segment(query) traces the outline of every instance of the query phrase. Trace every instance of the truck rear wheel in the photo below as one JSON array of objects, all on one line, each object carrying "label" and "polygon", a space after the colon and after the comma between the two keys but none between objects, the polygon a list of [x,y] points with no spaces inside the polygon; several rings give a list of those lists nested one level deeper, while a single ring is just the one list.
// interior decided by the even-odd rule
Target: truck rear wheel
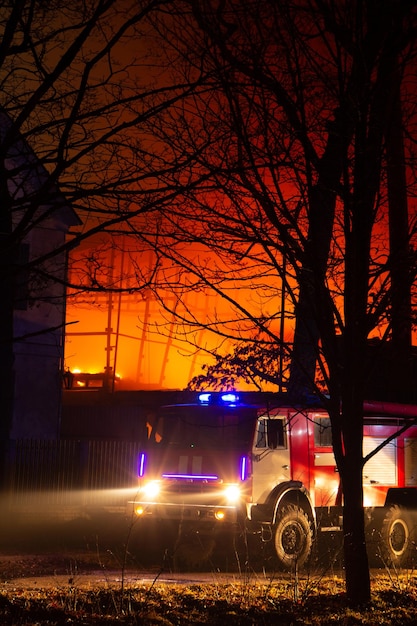
[{"label": "truck rear wheel", "polygon": [[283,509],[276,523],[274,535],[274,542],[276,555],[280,566],[287,569],[294,567],[296,565],[301,567],[306,561],[311,553],[313,537],[312,529],[308,517],[302,508],[295,505],[289,505]]},{"label": "truck rear wheel", "polygon": [[416,538],[416,517],[411,514],[411,512],[399,506],[393,506],[388,511],[383,522],[381,534],[382,534],[383,546],[384,552],[390,565],[402,567],[409,565],[416,550],[415,540]]}]

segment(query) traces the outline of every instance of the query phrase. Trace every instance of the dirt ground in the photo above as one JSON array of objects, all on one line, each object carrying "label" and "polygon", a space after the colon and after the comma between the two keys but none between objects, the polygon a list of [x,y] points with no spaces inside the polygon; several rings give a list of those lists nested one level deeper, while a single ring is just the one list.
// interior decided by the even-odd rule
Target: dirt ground
[{"label": "dirt ground", "polygon": [[196,571],[235,572],[240,570],[245,557],[240,557],[229,534],[213,539],[193,533],[184,532],[180,540],[177,527],[151,524],[134,523],[124,515],[95,512],[91,515],[67,520],[25,516],[4,516],[0,522],[0,581],[28,578],[59,576],[78,577],[93,573],[97,576],[116,577],[122,575],[141,577],[186,571]]},{"label": "dirt ground", "polygon": [[[90,509],[71,516],[72,511],[54,509],[54,514],[39,507],[35,513],[31,510],[5,511],[0,520],[0,581],[9,581],[14,579],[59,576],[71,578],[94,572],[103,577],[130,576],[138,580],[142,577],[160,576],[161,572],[175,575],[182,572],[208,572],[217,574],[262,573],[267,572],[273,575],[275,566],[271,546],[262,543],[258,537],[246,536],[224,530],[213,537],[191,530],[185,526],[179,531],[178,524],[138,521],[128,516],[125,512],[100,509]],[[341,571],[340,548],[337,543],[324,549],[324,565],[319,563],[318,567],[333,572]],[[329,570],[329,557],[331,551],[331,564]]]}]

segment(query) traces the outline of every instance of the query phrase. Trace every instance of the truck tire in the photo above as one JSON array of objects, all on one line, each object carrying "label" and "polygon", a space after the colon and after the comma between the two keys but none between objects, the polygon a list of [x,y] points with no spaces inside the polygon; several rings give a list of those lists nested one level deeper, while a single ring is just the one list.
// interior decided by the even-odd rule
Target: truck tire
[{"label": "truck tire", "polygon": [[275,526],[274,537],[274,546],[279,566],[286,569],[303,566],[311,553],[313,538],[313,532],[308,517],[302,508],[295,505],[289,505],[283,509],[279,517]]},{"label": "truck tire", "polygon": [[402,567],[410,565],[414,554],[415,557],[416,546],[415,542],[416,536],[416,524],[417,518],[409,511],[399,506],[395,505],[389,509],[384,519],[381,532],[382,536],[384,560],[388,561],[388,565]]}]

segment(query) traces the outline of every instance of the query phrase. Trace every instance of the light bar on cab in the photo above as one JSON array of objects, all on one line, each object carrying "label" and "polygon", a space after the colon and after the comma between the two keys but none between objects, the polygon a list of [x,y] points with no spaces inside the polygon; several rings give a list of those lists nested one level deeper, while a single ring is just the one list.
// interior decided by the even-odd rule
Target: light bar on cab
[{"label": "light bar on cab", "polygon": [[203,405],[214,404],[222,404],[231,406],[235,406],[239,401],[239,395],[235,392],[203,392],[198,395],[198,402]]}]

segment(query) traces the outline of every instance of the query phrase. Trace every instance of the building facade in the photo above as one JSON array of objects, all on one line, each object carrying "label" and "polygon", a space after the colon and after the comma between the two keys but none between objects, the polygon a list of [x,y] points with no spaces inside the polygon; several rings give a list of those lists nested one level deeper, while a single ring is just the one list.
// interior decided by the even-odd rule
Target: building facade
[{"label": "building facade", "polygon": [[65,245],[70,227],[81,224],[79,219],[28,144],[14,128],[12,121],[0,109],[0,177],[2,205],[1,260],[3,298],[2,325],[7,326],[8,315],[13,316],[11,338],[9,328],[3,328],[3,369],[11,385],[12,415],[9,419],[9,439],[32,438],[54,438],[59,435],[61,408],[63,353],[64,345],[67,254]]}]

